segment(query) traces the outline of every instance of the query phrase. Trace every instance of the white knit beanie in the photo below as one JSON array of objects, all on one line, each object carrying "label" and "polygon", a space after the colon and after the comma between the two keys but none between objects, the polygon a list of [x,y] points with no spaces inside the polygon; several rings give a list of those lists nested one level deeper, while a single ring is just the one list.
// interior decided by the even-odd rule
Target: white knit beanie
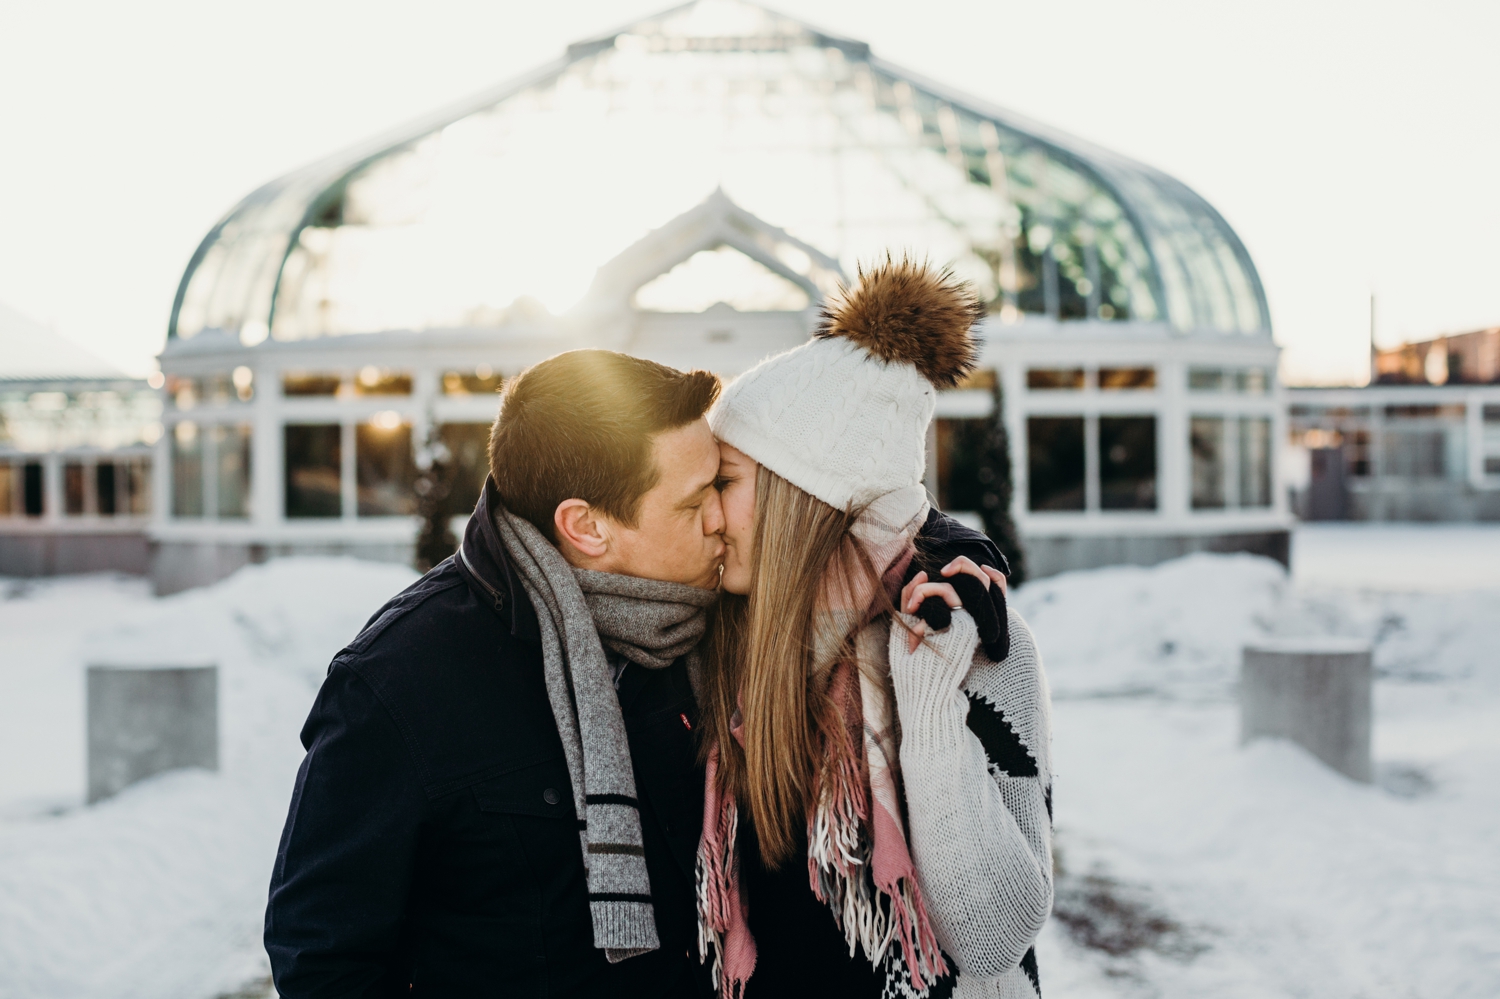
[{"label": "white knit beanie", "polygon": [[854,290],[843,289],[824,310],[822,323],[810,342],[766,360],[738,377],[726,388],[708,417],[715,435],[805,491],[839,510],[865,505],[890,492],[919,484],[925,475],[925,431],[935,411],[937,389],[955,386],[974,365],[978,350],[972,328],[985,311],[972,292],[946,271],[935,272],[925,264],[887,259],[867,272],[862,267]]}]

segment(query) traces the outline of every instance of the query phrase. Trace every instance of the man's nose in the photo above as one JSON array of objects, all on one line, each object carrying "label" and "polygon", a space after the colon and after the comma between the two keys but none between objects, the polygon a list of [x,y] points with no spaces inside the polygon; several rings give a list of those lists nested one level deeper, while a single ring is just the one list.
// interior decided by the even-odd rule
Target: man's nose
[{"label": "man's nose", "polygon": [[723,510],[721,497],[717,489],[711,489],[710,494],[704,507],[704,535],[721,534],[727,525]]}]

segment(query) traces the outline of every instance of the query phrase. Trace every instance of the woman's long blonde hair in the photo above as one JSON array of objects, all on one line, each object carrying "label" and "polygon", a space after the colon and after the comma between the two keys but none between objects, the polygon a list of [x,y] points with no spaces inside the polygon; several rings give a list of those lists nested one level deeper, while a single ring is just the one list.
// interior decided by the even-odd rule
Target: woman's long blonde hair
[{"label": "woman's long blonde hair", "polygon": [[[732,792],[753,820],[764,864],[773,869],[792,857],[804,828],[821,761],[827,758],[828,740],[850,738],[847,729],[827,707],[828,670],[815,676],[813,659],[815,615],[829,573],[845,573],[847,579],[876,574],[851,532],[859,510],[839,511],[765,468],[758,466],[750,590],[747,596],[724,595],[711,616],[705,648],[707,687],[704,709],[708,741],[720,747],[719,786]],[[732,717],[743,706],[743,749],[731,733]]]}]

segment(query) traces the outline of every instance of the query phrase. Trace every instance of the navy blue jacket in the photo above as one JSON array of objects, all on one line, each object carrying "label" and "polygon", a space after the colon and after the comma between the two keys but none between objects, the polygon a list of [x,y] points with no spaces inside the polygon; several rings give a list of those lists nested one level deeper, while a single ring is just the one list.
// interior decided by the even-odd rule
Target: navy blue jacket
[{"label": "navy blue jacket", "polygon": [[[496,500],[489,482],[464,537],[467,560],[448,559],[380,609],[350,645],[335,657],[300,737],[307,752],[298,774],[272,877],[264,936],[278,991],[285,999],[400,996],[707,997],[713,994],[696,954],[693,872],[701,821],[703,778],[694,743],[698,716],[682,660],[663,671],[626,667],[618,690],[641,802],[644,848],[662,948],[611,966],[593,943],[586,883],[566,763],[546,693],[536,614],[505,558],[489,512]],[[923,552],[933,561],[961,554],[1003,566],[988,538],[943,519],[928,522],[938,539]]]}]

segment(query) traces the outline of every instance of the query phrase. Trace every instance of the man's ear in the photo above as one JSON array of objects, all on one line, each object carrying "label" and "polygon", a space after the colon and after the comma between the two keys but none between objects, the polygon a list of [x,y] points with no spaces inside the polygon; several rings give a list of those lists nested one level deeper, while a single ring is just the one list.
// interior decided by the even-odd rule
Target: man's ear
[{"label": "man's ear", "polygon": [[580,499],[572,498],[561,502],[554,512],[554,526],[561,546],[570,546],[586,559],[598,559],[608,552],[612,538],[606,521],[587,502]]}]

